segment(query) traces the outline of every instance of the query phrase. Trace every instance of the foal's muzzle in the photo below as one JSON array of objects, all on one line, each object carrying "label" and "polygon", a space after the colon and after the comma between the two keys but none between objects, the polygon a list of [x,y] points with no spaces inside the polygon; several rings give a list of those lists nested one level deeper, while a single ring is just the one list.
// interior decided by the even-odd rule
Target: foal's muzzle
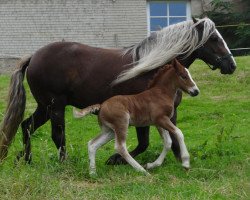
[{"label": "foal's muzzle", "polygon": [[193,97],[198,95],[199,93],[200,92],[198,88],[194,88],[196,89],[191,89],[189,92],[190,96],[192,96]]}]

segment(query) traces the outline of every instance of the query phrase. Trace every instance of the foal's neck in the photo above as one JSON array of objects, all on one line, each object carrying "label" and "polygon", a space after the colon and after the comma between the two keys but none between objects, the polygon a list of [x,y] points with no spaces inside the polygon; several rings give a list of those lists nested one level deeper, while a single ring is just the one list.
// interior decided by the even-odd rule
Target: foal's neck
[{"label": "foal's neck", "polygon": [[177,91],[178,89],[176,77],[177,79],[177,76],[175,70],[172,68],[170,68],[161,75],[158,80],[157,79],[153,86],[153,87],[158,89],[158,90],[160,89],[162,94],[166,95],[171,98],[174,98]]}]

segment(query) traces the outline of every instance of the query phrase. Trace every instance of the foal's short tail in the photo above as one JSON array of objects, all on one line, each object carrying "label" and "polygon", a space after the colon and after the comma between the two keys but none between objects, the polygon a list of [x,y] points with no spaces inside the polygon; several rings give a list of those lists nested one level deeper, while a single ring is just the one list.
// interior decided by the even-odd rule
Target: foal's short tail
[{"label": "foal's short tail", "polygon": [[79,111],[74,107],[73,110],[73,116],[76,118],[81,118],[89,114],[97,114],[100,109],[101,104],[100,106],[100,104],[96,104],[91,106],[90,106],[83,109]]},{"label": "foal's short tail", "polygon": [[23,80],[25,75],[25,71],[30,62],[31,56],[27,56],[27,57],[22,58],[17,67],[11,78],[7,105],[6,111],[2,122],[0,126],[0,161],[1,161],[6,157],[8,152],[8,148],[12,141],[16,133],[20,123],[22,122],[25,109],[26,97],[25,90],[23,84]]}]

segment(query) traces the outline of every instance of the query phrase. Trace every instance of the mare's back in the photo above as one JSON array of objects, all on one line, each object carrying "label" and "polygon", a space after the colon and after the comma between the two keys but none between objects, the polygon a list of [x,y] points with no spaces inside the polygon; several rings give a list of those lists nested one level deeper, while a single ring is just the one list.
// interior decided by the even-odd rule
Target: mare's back
[{"label": "mare's back", "polygon": [[110,83],[117,77],[120,72],[128,67],[126,65],[132,62],[131,56],[122,56],[121,49],[109,49],[97,48],[77,43],[69,42],[56,42],[48,45],[40,49],[33,55],[27,71],[27,79],[34,97],[37,99],[48,102],[54,96],[66,96],[68,101],[67,103],[79,107],[84,107],[96,103],[100,103],[112,96],[118,93],[133,93],[138,91],[134,89],[130,86],[123,84],[116,89],[110,88]]}]

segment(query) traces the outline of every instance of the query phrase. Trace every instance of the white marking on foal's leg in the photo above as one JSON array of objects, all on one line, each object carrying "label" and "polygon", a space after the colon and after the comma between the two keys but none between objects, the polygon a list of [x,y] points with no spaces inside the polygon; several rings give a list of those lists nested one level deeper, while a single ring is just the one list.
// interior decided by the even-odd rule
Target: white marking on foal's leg
[{"label": "white marking on foal's leg", "polygon": [[126,145],[125,141],[124,143],[123,141],[121,144],[116,140],[115,144],[115,148],[120,155],[135,169],[140,172],[144,173],[146,175],[150,175],[139,163],[135,160],[134,159],[129,153],[127,150]]},{"label": "white marking on foal's leg", "polygon": [[90,175],[94,175],[96,174],[96,170],[95,157],[97,149],[98,149],[105,144],[114,138],[114,133],[112,132],[102,132],[100,135],[93,139],[88,142],[88,146],[89,162],[90,162],[89,167],[89,173]]},{"label": "white marking on foal's leg", "polygon": [[183,167],[188,169],[189,167],[190,169],[190,156],[188,152],[187,148],[184,142],[184,137],[182,131],[178,128],[176,127],[175,131],[176,137],[177,141],[178,140],[180,147],[181,158],[182,160],[182,165]]},{"label": "white marking on foal's leg", "polygon": [[163,162],[165,158],[167,153],[171,148],[172,144],[172,140],[170,136],[168,131],[164,129],[160,128],[157,128],[159,133],[161,134],[163,141],[163,145],[164,143],[163,149],[159,157],[152,163],[147,163],[146,165],[146,169],[150,169],[160,166]]}]

